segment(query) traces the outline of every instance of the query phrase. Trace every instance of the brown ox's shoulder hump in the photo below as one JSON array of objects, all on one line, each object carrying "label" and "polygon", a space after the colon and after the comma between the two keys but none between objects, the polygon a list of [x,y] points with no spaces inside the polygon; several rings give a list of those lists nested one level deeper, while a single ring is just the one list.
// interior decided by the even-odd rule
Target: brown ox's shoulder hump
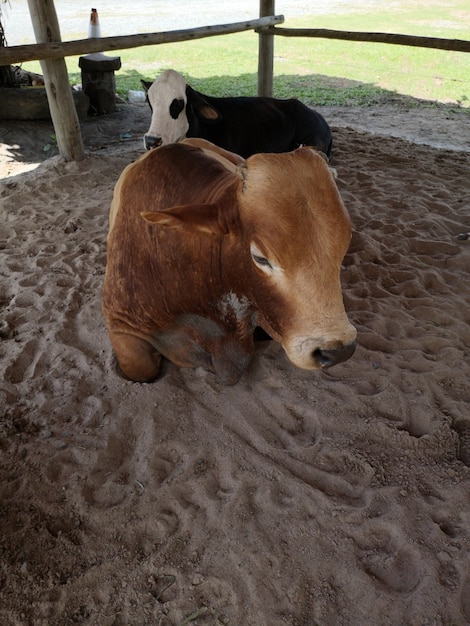
[{"label": "brown ox's shoulder hump", "polygon": [[144,213],[163,210],[176,206],[194,204],[200,205],[213,203],[229,189],[237,184],[238,178],[235,172],[235,165],[227,161],[229,168],[224,162],[224,157],[215,158],[204,149],[186,143],[178,143],[164,146],[148,152],[135,162],[125,168],[116,185],[110,212],[110,233],[112,232],[118,213],[125,214],[127,220]]},{"label": "brown ox's shoulder hump", "polygon": [[196,147],[201,148],[205,154],[217,160],[221,163],[228,169],[233,172],[236,172],[236,167],[242,165],[245,161],[245,159],[239,155],[219,147],[207,140],[200,138],[187,138],[182,140],[182,143]]}]

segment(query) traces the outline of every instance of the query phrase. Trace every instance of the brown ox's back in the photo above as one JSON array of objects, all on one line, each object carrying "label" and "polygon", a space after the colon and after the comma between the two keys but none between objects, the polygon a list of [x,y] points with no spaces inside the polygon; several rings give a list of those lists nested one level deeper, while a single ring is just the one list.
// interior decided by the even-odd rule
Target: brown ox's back
[{"label": "brown ox's back", "polygon": [[[225,193],[238,184],[238,178],[216,159],[211,158],[201,150],[182,144],[174,144],[163,148],[151,151],[126,168],[117,183],[110,213],[110,229],[108,237],[108,257],[113,261],[108,263],[104,296],[105,312],[118,313],[119,318],[140,330],[144,328],[149,331],[166,324],[170,316],[165,308],[169,295],[176,294],[184,310],[186,301],[193,303],[201,298],[207,277],[205,272],[191,273],[197,259],[209,254],[206,245],[217,246],[216,241],[205,241],[206,246],[201,247],[200,232],[194,233],[188,228],[182,238],[176,239],[171,229],[156,228],[143,220],[142,213],[162,212],[172,207],[190,205],[211,206]],[[175,266],[175,259],[180,266],[188,267],[191,278],[183,279]],[[156,308],[161,312],[159,318],[155,318]],[[229,203],[224,206],[229,215]],[[228,195],[235,199],[235,191]]]}]

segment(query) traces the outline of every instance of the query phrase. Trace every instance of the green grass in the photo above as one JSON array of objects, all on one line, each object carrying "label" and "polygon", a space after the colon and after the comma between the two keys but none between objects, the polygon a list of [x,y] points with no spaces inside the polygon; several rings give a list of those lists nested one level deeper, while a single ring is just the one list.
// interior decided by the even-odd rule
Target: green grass
[{"label": "green grass", "polygon": [[[278,97],[295,96],[313,105],[368,105],[387,101],[398,95],[431,102],[449,103],[462,107],[470,108],[470,54],[404,46],[319,39],[275,37],[274,95]],[[196,89],[214,95],[257,95],[258,36],[250,31],[242,33],[174,44],[151,46],[116,52],[122,59],[122,69],[116,73],[116,87],[119,94],[125,97],[130,89],[141,89],[140,78],[153,79],[164,69],[173,68],[183,73]],[[470,17],[469,0],[416,0],[412,3],[396,0],[378,8],[292,19],[287,14],[284,27],[331,28],[341,30],[387,32],[468,40]],[[69,57],[67,63],[71,82],[81,82],[77,57]],[[23,66],[38,72],[37,63]]]}]

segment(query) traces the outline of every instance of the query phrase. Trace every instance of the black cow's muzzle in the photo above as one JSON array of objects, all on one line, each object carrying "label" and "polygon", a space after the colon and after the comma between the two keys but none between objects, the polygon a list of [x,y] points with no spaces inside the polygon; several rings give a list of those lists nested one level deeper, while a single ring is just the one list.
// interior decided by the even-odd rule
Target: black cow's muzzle
[{"label": "black cow's muzzle", "polygon": [[312,356],[314,362],[322,369],[326,369],[332,366],[348,360],[353,354],[356,348],[356,340],[346,346],[342,345],[337,348],[320,349],[320,348],[313,351]]},{"label": "black cow's muzzle", "polygon": [[152,150],[150,149],[156,148],[162,145],[163,139],[161,136],[148,135],[144,135],[144,145],[147,150]]}]

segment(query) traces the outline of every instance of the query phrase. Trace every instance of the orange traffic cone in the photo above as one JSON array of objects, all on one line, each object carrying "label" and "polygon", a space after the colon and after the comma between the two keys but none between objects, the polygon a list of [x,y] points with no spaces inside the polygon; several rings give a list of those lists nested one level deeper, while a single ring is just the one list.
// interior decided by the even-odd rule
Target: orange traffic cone
[{"label": "orange traffic cone", "polygon": [[93,8],[91,10],[90,20],[88,30],[88,38],[101,38],[101,31],[97,9]]}]

